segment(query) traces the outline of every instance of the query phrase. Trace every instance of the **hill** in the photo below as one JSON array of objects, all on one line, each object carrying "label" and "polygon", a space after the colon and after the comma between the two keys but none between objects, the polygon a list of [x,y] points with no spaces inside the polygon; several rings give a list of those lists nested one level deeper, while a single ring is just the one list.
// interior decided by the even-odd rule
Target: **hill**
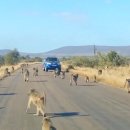
[{"label": "hill", "polygon": [[[111,51],[115,51],[119,54],[123,56],[130,56],[130,46],[100,46],[89,45],[85,46],[67,46],[55,49],[47,52],[39,53],[30,53],[20,52],[20,55],[25,56],[29,55],[31,57],[37,57],[56,56],[60,57],[65,56],[89,56],[94,55],[94,47],[95,47],[96,52],[107,53]],[[12,50],[3,49],[5,50],[0,50],[0,55],[4,55],[11,51]]]},{"label": "hill", "polygon": [[130,46],[95,46],[95,48],[93,45],[90,45],[86,46],[69,46],[63,47],[53,50],[46,52],[45,55],[49,55],[62,56],[83,56],[90,55],[94,55],[94,48],[96,49],[96,52],[107,53],[111,51],[115,51],[119,54],[125,56],[130,56]]}]

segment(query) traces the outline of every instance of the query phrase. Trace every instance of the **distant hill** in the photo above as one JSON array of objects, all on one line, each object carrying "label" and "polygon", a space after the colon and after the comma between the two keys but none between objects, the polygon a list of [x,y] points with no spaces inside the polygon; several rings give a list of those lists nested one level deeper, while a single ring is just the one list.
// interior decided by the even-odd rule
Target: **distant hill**
[{"label": "distant hill", "polygon": [[7,49],[4,49],[0,50],[0,55],[2,55],[2,56],[10,52],[12,50]]},{"label": "distant hill", "polygon": [[[25,56],[29,55],[31,57],[43,57],[44,53],[31,53],[19,52],[21,56]],[[0,51],[0,55],[3,56],[12,51],[12,50],[7,49],[3,49],[1,50]]]},{"label": "distant hill", "polygon": [[[62,56],[83,56],[90,55],[94,55],[94,47],[93,45],[89,45],[87,46],[69,46],[63,47],[49,51],[45,53],[45,55],[49,55]],[[107,53],[111,51],[115,51],[119,54],[125,56],[130,56],[130,46],[95,46],[96,52]]]},{"label": "distant hill", "polygon": [[29,55],[31,57],[41,57],[41,59],[44,55],[44,53],[28,53],[20,52],[21,57],[22,56],[26,56]]},{"label": "distant hill", "polygon": [[[60,57],[65,56],[89,56],[94,55],[94,46],[92,45],[88,45],[86,46],[67,46],[55,49],[47,52],[39,53],[28,53],[20,52],[20,55],[25,56],[29,55],[31,57],[40,57],[42,58],[48,56],[56,56]],[[96,52],[107,53],[111,51],[115,51],[119,54],[123,56],[130,56],[130,46],[95,46]],[[3,49],[5,50],[0,50],[0,55],[4,55],[11,51],[12,50]]]}]

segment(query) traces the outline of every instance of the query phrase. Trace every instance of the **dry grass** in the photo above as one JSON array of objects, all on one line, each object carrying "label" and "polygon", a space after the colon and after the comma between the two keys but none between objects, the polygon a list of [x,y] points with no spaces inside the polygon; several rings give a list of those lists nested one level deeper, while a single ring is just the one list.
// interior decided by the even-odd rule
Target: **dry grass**
[{"label": "dry grass", "polygon": [[[4,76],[4,70],[5,70],[5,68],[8,68],[9,69],[9,72],[12,72],[12,66],[14,67],[14,71],[17,70],[21,67],[21,64],[24,64],[24,63],[20,63],[16,65],[12,65],[12,66],[2,66],[0,67],[0,80]],[[28,64],[35,64],[39,62],[29,63]],[[25,64],[26,64],[26,63]]]},{"label": "dry grass", "polygon": [[[82,76],[87,76],[85,75],[89,76],[90,80],[93,80],[95,74],[97,78],[97,81],[102,83],[107,84],[111,86],[120,88],[124,88],[124,85],[127,78],[130,78],[130,67],[117,67],[113,68],[115,67],[109,69],[109,68],[105,70],[101,70],[104,72],[100,75],[98,75],[98,70],[93,68],[85,68],[75,67],[75,69],[73,70],[71,70],[71,72],[80,74]],[[67,64],[66,66],[64,63],[63,68],[67,68]]]}]

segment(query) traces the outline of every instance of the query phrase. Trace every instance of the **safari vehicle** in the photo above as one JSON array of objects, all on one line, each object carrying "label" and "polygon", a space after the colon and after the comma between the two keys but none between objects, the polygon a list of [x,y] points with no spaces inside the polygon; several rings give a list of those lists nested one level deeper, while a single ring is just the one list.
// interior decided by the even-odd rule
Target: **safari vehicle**
[{"label": "safari vehicle", "polygon": [[43,70],[47,72],[49,70],[57,70],[57,68],[60,72],[61,70],[61,65],[59,59],[56,57],[48,57],[44,59],[43,62]]}]

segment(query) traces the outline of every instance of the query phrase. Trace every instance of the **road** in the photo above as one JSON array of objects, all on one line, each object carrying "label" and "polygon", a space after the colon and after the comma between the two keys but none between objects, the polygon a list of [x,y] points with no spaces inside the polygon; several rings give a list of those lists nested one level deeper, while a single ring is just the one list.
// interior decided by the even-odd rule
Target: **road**
[{"label": "road", "polygon": [[96,83],[91,82],[86,84],[82,77],[79,77],[78,86],[72,85],[74,86],[69,86],[69,74],[66,74],[66,79],[60,79],[60,77],[53,78],[52,72],[43,72],[40,65],[36,64],[39,68],[39,77],[33,77],[33,69],[34,65],[29,66],[30,75],[30,80],[28,83],[24,82],[23,77],[20,70],[16,71],[10,76],[0,82],[0,130],[41,130],[42,122],[42,116],[34,116],[35,111],[35,107],[32,106],[28,113],[26,113],[26,108],[28,100],[28,96],[27,94],[31,88],[34,88],[41,92],[45,91],[47,98],[46,110],[47,116],[51,116],[51,119],[53,123],[55,130],[130,130],[130,96],[127,92],[120,89],[114,88]]}]

